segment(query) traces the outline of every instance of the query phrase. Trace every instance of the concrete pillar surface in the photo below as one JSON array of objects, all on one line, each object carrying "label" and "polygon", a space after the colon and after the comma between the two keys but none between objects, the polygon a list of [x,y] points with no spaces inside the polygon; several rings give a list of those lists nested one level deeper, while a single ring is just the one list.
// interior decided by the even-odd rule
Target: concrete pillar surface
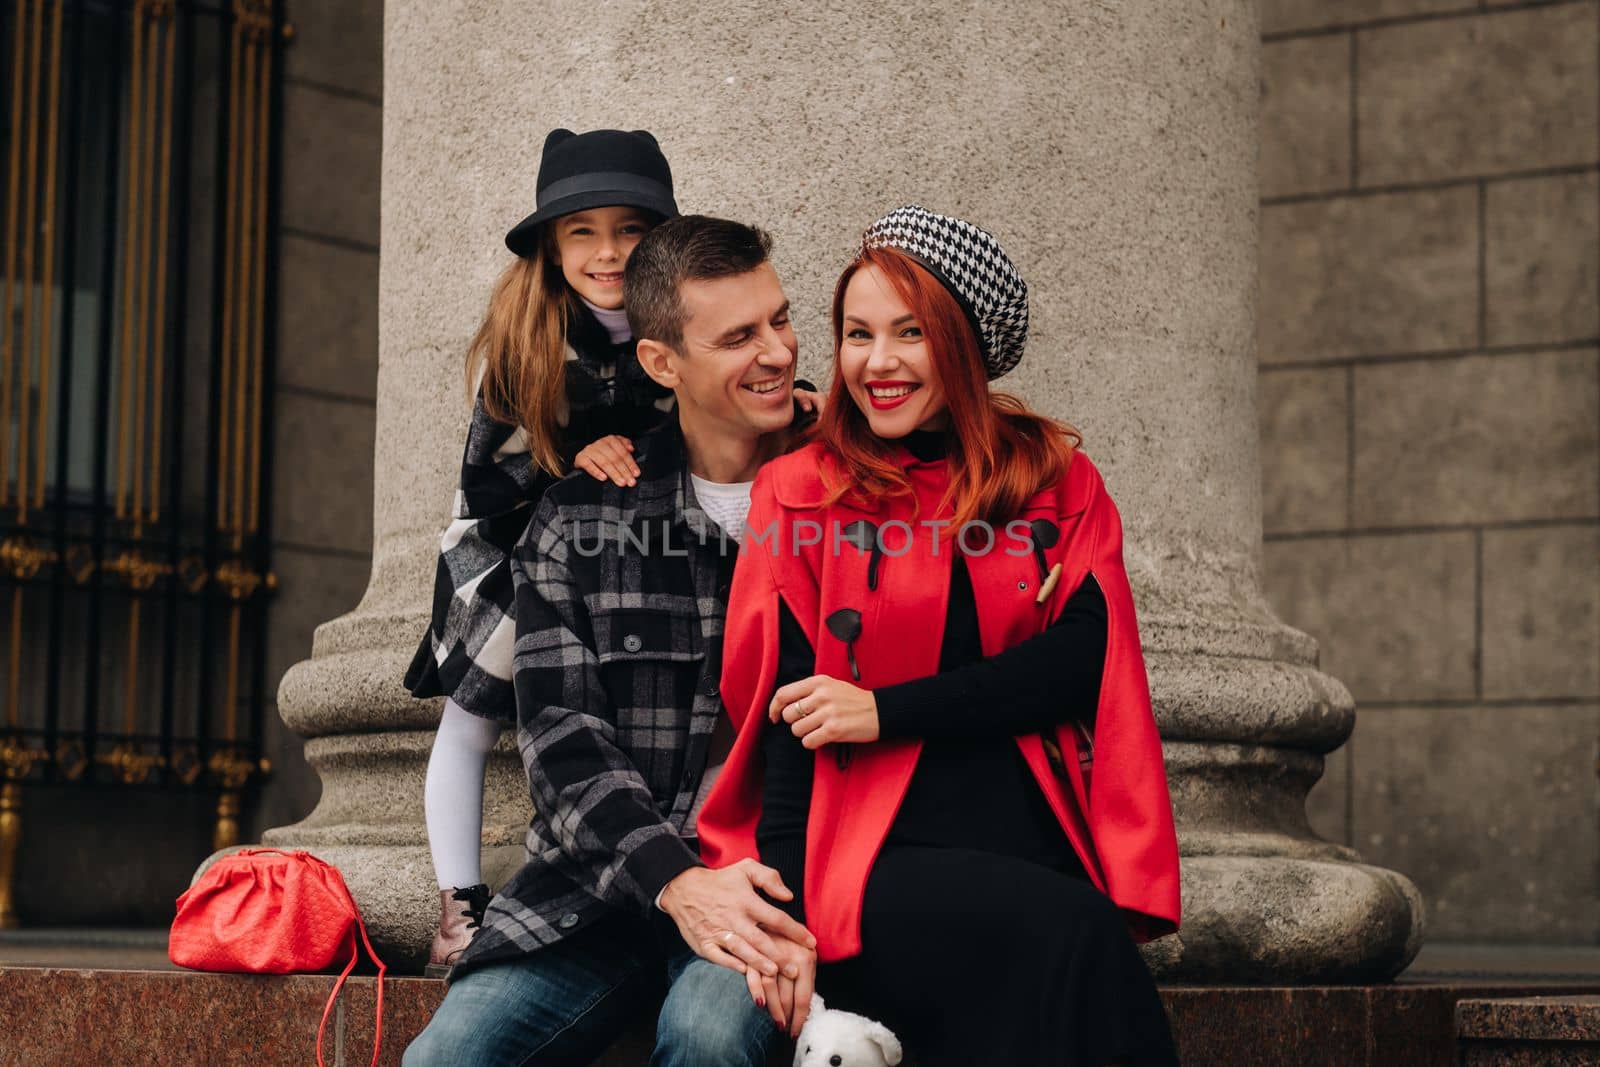
[{"label": "concrete pillar surface", "polygon": [[[407,697],[398,682],[425,622],[435,554],[458,466],[467,409],[461,358],[505,257],[501,234],[531,208],[539,151],[548,128],[649,128],[673,162],[681,207],[762,224],[777,237],[776,264],[795,305],[805,375],[826,382],[830,289],[865,225],[887,209],[912,200],[994,231],[1031,284],[1033,323],[1026,359],[999,386],[1078,426],[1120,506],[1184,851],[1185,929],[1148,950],[1153,966],[1168,979],[1333,980],[1396,974],[1420,943],[1420,903],[1410,883],[1311,835],[1304,796],[1353,724],[1353,704],[1341,683],[1316,671],[1314,642],[1276,621],[1260,596],[1261,513],[1255,394],[1258,28],[1253,0],[1158,0],[1086,4],[954,2],[884,8],[829,0],[793,7],[715,0],[690,6],[653,0],[599,4],[559,0],[530,9],[511,0],[390,0],[386,13],[380,356],[373,577],[359,608],[319,629],[314,655],[284,678],[279,705],[324,779],[323,802],[306,822],[271,832],[274,843],[303,844],[340,861],[377,937],[415,953],[432,919],[420,797],[423,761],[438,708]],[[527,792],[508,755],[490,782],[490,842],[512,864]]]}]

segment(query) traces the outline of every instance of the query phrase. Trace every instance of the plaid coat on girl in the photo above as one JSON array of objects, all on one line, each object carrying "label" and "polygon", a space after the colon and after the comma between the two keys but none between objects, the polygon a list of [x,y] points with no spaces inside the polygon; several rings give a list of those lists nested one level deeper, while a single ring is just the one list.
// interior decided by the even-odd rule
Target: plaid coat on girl
[{"label": "plaid coat on girl", "polygon": [[[431,620],[404,680],[407,688],[417,698],[448,696],[470,713],[512,724],[517,720],[511,670],[515,625],[510,556],[545,491],[559,479],[533,465],[525,430],[488,416],[480,393],[474,404],[452,518],[443,535],[437,568]],[[612,345],[605,330],[585,311],[569,318],[561,454],[566,468],[585,445],[610,433],[636,438],[656,426],[674,406],[674,395],[644,374],[635,357],[633,341]]]}]

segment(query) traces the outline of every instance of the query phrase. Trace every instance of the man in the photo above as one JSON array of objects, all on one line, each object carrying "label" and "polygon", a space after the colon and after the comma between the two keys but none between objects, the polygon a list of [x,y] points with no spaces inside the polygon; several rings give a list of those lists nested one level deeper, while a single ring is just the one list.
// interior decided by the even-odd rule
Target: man
[{"label": "man", "polygon": [[[763,1065],[782,1028],[795,1033],[809,1005],[815,940],[768,899],[791,899],[776,872],[751,861],[713,872],[700,864],[693,835],[695,815],[732,740],[718,697],[722,624],[751,484],[759,467],[782,450],[789,438],[796,342],[766,234],[740,224],[695,215],[664,222],[641,241],[626,266],[625,298],[642,368],[676,395],[677,418],[634,444],[639,474],[633,486],[575,474],[546,493],[513,557],[518,619],[514,666],[519,744],[536,810],[528,835],[529,861],[489,905],[482,928],[457,963],[445,1001],[404,1058],[408,1065],[441,1063],[587,1065],[640,1013],[662,1002],[652,1065]],[[763,975],[781,995],[764,1009],[755,1000]]]}]

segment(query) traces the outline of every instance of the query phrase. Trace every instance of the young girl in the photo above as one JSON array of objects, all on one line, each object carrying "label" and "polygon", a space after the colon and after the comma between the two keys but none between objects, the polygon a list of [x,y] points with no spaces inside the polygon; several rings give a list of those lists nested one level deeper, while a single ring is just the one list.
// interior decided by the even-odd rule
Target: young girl
[{"label": "young girl", "polygon": [[[649,132],[601,130],[581,134],[558,128],[546,138],[537,183],[537,209],[507,234],[506,245],[517,257],[494,286],[486,315],[468,351],[467,371],[477,390],[452,519],[441,540],[432,618],[404,682],[417,698],[447,696],[424,784],[426,820],[441,902],[441,920],[430,951],[429,974],[445,972],[478,927],[490,895],[480,871],[481,803],[486,760],[503,727],[517,721],[511,670],[515,627],[509,556],[544,491],[573,467],[627,485],[637,477],[630,438],[647,431],[673,410],[674,397],[639,368],[622,298],[623,269],[631,251],[650,227],[677,214],[669,164]],[[814,409],[816,394],[808,391],[802,405]]]},{"label": "young girl", "polygon": [[430,846],[440,892],[441,918],[430,952],[429,973],[447,968],[476,930],[490,895],[480,873],[481,800],[486,759],[502,728],[516,720],[511,664],[515,628],[509,556],[543,492],[573,466],[624,483],[636,475],[626,439],[647,430],[673,408],[673,397],[639,371],[622,302],[622,274],[627,257],[650,225],[677,214],[668,162],[650,133],[603,130],[580,134],[557,128],[546,138],[537,184],[537,210],[507,234],[506,245],[517,257],[495,283],[486,315],[468,351],[467,372],[477,389],[452,520],[442,536],[431,622],[404,681],[414,697],[447,696],[427,774],[424,799]]}]

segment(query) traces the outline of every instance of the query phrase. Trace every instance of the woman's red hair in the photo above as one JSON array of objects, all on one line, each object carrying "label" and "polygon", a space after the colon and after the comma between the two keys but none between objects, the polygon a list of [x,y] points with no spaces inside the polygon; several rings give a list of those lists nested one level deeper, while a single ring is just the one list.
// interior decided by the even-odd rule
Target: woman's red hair
[{"label": "woman's red hair", "polygon": [[830,394],[817,427],[817,436],[836,457],[845,478],[829,487],[829,504],[853,491],[873,503],[883,497],[911,493],[911,486],[891,457],[893,443],[876,437],[847,390],[841,365],[844,296],[850,280],[862,267],[877,267],[917,319],[943,389],[949,414],[951,480],[948,502],[952,508],[954,529],[974,519],[999,525],[1015,517],[1029,497],[1060,479],[1082,437],[1070,426],[1029,410],[1017,397],[989,390],[982,350],[969,319],[951,293],[913,258],[891,248],[866,249],[845,269],[836,286],[833,301],[834,373]]}]

